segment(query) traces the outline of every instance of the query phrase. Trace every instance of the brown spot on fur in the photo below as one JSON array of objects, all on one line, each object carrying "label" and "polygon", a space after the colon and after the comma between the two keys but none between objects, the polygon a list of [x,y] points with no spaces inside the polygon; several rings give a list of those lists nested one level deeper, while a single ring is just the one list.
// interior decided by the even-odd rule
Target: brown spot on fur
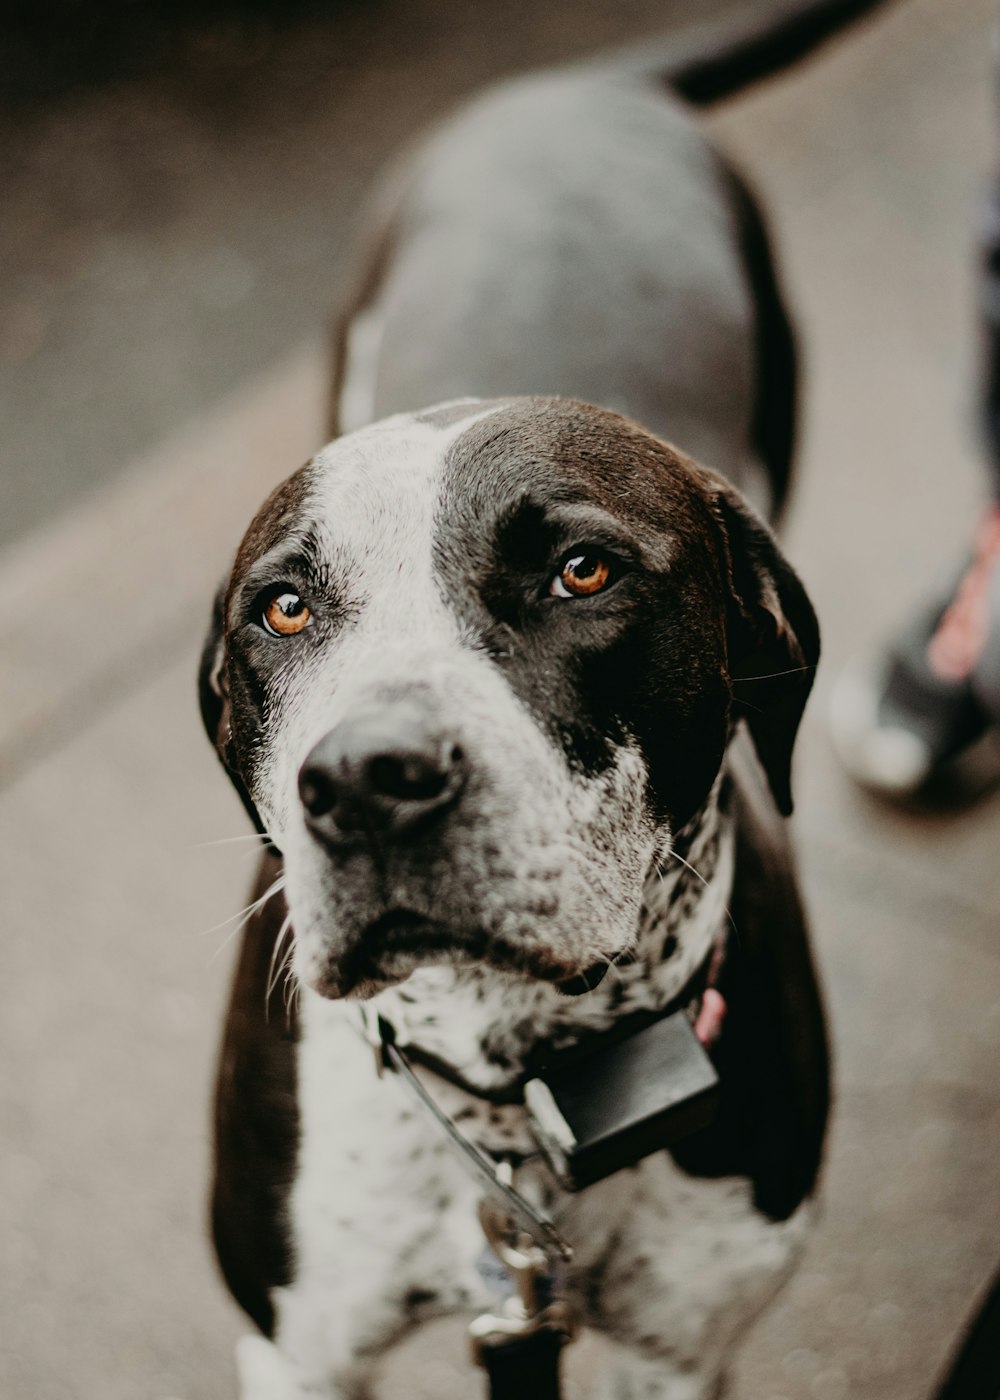
[{"label": "brown spot on fur", "polygon": [[254,562],[286,539],[300,521],[303,505],[312,480],[312,462],[307,462],[272,491],[250,524],[237,551],[227,595],[227,610],[236,583]]}]

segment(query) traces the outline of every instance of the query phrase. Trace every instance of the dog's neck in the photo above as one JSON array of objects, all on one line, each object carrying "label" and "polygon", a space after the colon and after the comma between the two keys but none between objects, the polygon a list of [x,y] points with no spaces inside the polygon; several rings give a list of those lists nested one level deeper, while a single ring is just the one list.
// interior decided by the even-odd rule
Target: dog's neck
[{"label": "dog's neck", "polygon": [[733,873],[733,834],[726,779],[721,774],[703,807],[655,861],[648,875],[634,950],[630,962],[611,967],[599,987],[579,997],[566,997],[552,985],[481,965],[422,968],[401,985],[387,990],[373,1000],[378,1011],[394,1028],[398,1044],[414,1046],[449,1067],[460,1080],[485,1092],[497,1091],[518,1079],[527,1060],[543,1041],[557,1048],[585,1034],[605,1030],[619,1019],[637,1012],[659,1010],[678,998],[701,967],[724,932]]}]

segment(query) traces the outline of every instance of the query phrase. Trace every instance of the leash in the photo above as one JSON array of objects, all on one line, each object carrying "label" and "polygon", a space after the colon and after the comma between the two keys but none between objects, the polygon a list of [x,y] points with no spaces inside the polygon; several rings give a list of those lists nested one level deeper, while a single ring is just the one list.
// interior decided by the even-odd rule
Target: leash
[{"label": "leash", "polygon": [[395,1042],[390,1024],[376,1014],[368,1003],[360,1007],[365,1037],[374,1050],[378,1078],[388,1071],[395,1072],[439,1128],[483,1191],[485,1197],[499,1214],[508,1218],[541,1249],[546,1261],[554,1264],[568,1262],[572,1257],[572,1250],[545,1213],[537,1209],[513,1187],[511,1175],[459,1131],[455,1124],[440,1107],[414,1071],[409,1057]]},{"label": "leash", "polygon": [[510,1220],[504,1220],[488,1200],[480,1204],[479,1218],[489,1247],[515,1286],[515,1292],[505,1300],[498,1314],[486,1313],[475,1319],[469,1329],[473,1360],[487,1371],[490,1400],[560,1400],[560,1361],[563,1348],[576,1337],[576,1321],[569,1303],[558,1295],[557,1277],[552,1274],[544,1251],[532,1243],[531,1235],[512,1233]]},{"label": "leash", "polygon": [[489,1250],[502,1267],[502,1278],[513,1282],[514,1292],[504,1299],[496,1313],[485,1313],[470,1323],[469,1334],[473,1361],[487,1372],[489,1400],[561,1400],[560,1359],[563,1347],[575,1337],[577,1328],[570,1304],[556,1295],[563,1268],[572,1258],[572,1250],[547,1215],[527,1200],[513,1185],[513,1164],[507,1159],[493,1160],[460,1132],[417,1076],[406,1053],[395,1042],[391,1026],[365,1003],[360,1008],[365,1038],[374,1050],[377,1076],[394,1071],[440,1130],[484,1193],[479,1206],[479,1218]]}]

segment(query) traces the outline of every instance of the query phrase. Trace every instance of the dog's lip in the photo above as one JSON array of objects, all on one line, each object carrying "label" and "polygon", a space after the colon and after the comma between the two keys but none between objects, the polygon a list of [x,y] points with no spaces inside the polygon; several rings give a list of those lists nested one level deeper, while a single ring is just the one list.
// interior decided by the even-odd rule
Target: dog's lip
[{"label": "dog's lip", "polygon": [[604,979],[611,965],[611,960],[595,962],[580,972],[568,978],[556,982],[557,990],[564,996],[579,996],[596,989]]},{"label": "dog's lip", "polygon": [[633,961],[632,955],[627,953],[625,949],[620,949],[615,953],[603,957],[571,975],[555,978],[557,990],[563,995],[576,997],[596,989],[603,981],[612,966],[624,966]]},{"label": "dog's lip", "polygon": [[[412,961],[436,956],[461,946],[461,941],[454,932],[424,913],[406,907],[392,907],[384,911],[362,928],[350,952],[341,960],[338,979],[338,996],[349,996],[361,987],[384,987],[406,979],[414,969]],[[404,955],[406,966],[393,970],[391,961],[395,955]]]},{"label": "dog's lip", "polygon": [[418,911],[404,906],[394,906],[385,910],[365,926],[363,934],[377,936],[380,932],[387,931],[398,926],[415,925],[428,922],[429,916]]},{"label": "dog's lip", "polygon": [[374,952],[415,951],[431,947],[438,949],[459,945],[461,941],[457,935],[432,917],[419,911],[404,907],[395,907],[388,909],[364,926],[358,943],[369,955]]},{"label": "dog's lip", "polygon": [[[403,906],[393,906],[385,910],[363,926],[351,953],[341,962],[338,996],[351,996],[359,986],[387,986],[407,979],[424,959],[436,962],[445,954],[463,955],[520,973],[537,980],[552,983],[562,995],[577,996],[593,990],[602,982],[612,964],[626,960],[617,953],[583,967],[548,961],[524,949],[482,936],[475,937],[459,928],[448,925],[421,911]],[[392,960],[397,954],[402,959],[402,966],[393,969]]]}]

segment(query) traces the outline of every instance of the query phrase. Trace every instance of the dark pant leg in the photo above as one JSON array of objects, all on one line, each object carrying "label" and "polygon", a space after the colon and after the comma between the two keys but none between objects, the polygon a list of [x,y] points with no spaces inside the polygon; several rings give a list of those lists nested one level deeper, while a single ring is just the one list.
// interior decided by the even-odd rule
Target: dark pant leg
[{"label": "dark pant leg", "polygon": [[[990,489],[994,499],[1000,502],[1000,122],[998,122],[998,140],[997,163],[992,177],[984,210],[980,252],[980,288],[982,355],[982,392],[981,411],[986,461],[990,479]],[[995,79],[1000,90],[1000,26],[994,31]]]}]

